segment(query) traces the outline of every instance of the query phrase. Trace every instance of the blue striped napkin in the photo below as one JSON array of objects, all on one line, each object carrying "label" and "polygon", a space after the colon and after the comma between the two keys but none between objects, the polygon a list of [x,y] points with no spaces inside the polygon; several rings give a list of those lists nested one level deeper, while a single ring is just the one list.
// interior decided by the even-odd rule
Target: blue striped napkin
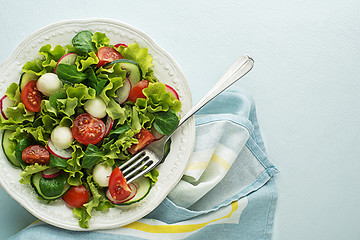
[{"label": "blue striped napkin", "polygon": [[196,137],[195,146],[184,176],[163,202],[152,212],[145,217],[128,225],[116,229],[88,232],[74,232],[57,228],[40,221],[33,224],[16,234],[11,239],[119,239],[255,239],[260,240],[271,239],[272,235],[274,214],[277,197],[273,177],[277,170],[267,157],[257,121],[254,100],[243,90],[230,90],[221,94],[196,114]]}]

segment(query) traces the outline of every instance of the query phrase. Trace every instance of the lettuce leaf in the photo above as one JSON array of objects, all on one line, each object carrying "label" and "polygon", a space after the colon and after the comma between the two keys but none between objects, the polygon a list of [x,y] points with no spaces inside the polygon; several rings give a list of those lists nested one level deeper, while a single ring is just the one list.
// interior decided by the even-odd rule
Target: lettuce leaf
[{"label": "lettuce leaf", "polygon": [[110,68],[102,68],[104,67],[99,68],[97,72],[96,73],[98,78],[103,79],[105,79],[109,81],[108,83],[103,89],[99,96],[103,99],[106,104],[107,105],[108,105],[111,99],[117,97],[116,92],[116,90],[122,86],[123,86],[123,82],[125,81],[126,75],[126,71],[121,69],[120,64],[116,63]]},{"label": "lettuce leaf", "polygon": [[89,228],[89,222],[91,218],[92,210],[95,209],[99,211],[105,211],[109,209],[110,208],[114,207],[104,195],[105,194],[101,194],[97,187],[95,185],[93,180],[92,179],[92,175],[91,175],[87,177],[86,181],[90,191],[91,195],[90,199],[89,199],[88,203],[84,204],[82,208],[74,208],[73,211],[73,215],[79,219],[79,226],[83,228]]},{"label": "lettuce leaf", "polygon": [[149,86],[142,91],[147,98],[146,99],[138,98],[135,104],[138,111],[143,112],[148,112],[153,113],[161,111],[165,112],[171,110],[178,114],[181,108],[181,102],[164,89],[166,89],[165,84],[158,82],[154,83],[149,83]]},{"label": "lettuce leaf", "polygon": [[126,118],[126,114],[125,109],[120,106],[115,100],[111,99],[110,100],[108,103],[106,110],[107,114],[113,119],[115,120],[118,119],[122,124],[125,122]]},{"label": "lettuce leaf", "polygon": [[42,46],[39,51],[39,55],[41,56],[42,54],[45,58],[45,59],[42,63],[42,67],[47,68],[48,68],[47,71],[50,72],[54,69],[56,65],[58,60],[64,55],[66,54],[66,49],[60,45],[56,45],[52,50],[50,44],[49,44]]},{"label": "lettuce leaf", "polygon": [[67,161],[68,166],[67,167],[64,171],[69,173],[68,182],[70,185],[74,185],[74,186],[82,184],[82,180],[81,180],[84,175],[84,173],[80,170],[82,169],[80,161],[83,156],[84,156],[84,152],[81,147],[80,143],[75,143],[71,145],[72,149],[73,149],[72,158]]},{"label": "lettuce leaf", "polygon": [[89,54],[85,56],[78,56],[76,61],[75,64],[77,66],[77,70],[80,72],[82,72],[87,69],[91,67],[93,65],[98,65],[96,64],[100,61],[99,60],[94,52],[89,52]]},{"label": "lettuce leaf", "polygon": [[38,76],[40,76],[46,73],[47,72],[45,68],[42,65],[42,60],[40,59],[35,59],[37,60],[29,61],[23,65],[25,66],[22,67],[22,71],[26,73],[32,73]]},{"label": "lettuce leaf", "polygon": [[75,114],[75,110],[78,105],[78,100],[75,96],[74,98],[60,99],[56,100],[60,103],[59,109],[59,113],[61,113],[69,117]]},{"label": "lettuce leaf", "polygon": [[86,85],[79,83],[81,84],[76,84],[73,86],[67,86],[66,93],[68,98],[76,98],[78,101],[78,106],[82,106],[88,99],[94,99],[96,95],[96,93],[95,89],[87,87]]},{"label": "lettuce leaf", "polygon": [[159,173],[157,169],[155,168],[153,169],[149,172],[145,174],[144,173],[144,177],[146,177],[151,178],[149,179],[153,182],[151,183],[156,183],[158,179]]},{"label": "lettuce leaf", "polygon": [[12,107],[8,107],[6,110],[6,113],[9,118],[10,119],[2,121],[3,123],[8,124],[20,124],[25,122],[26,121],[32,122],[34,119],[34,112],[29,111],[25,108],[24,104],[20,102],[17,106]]},{"label": "lettuce leaf", "polygon": [[21,178],[19,181],[20,183],[25,184],[30,184],[31,182],[31,176],[34,174],[42,171],[49,168],[49,166],[45,165],[40,165],[37,163],[33,164],[35,165],[29,165],[20,173]]},{"label": "lettuce leaf", "polygon": [[15,104],[18,104],[21,100],[19,85],[16,83],[11,83],[7,89],[6,94],[11,100],[15,101]]},{"label": "lettuce leaf", "polygon": [[106,35],[105,33],[97,32],[96,31],[92,37],[92,41],[95,45],[98,50],[101,47],[109,47],[110,45],[110,40]]},{"label": "lettuce leaf", "polygon": [[23,104],[20,99],[20,92],[18,84],[14,83],[11,83],[7,89],[6,94],[9,98],[15,102],[15,105],[6,109],[6,113],[9,118],[10,119],[5,120],[4,118],[1,118],[0,129],[13,129],[15,128],[10,126],[12,125],[25,124],[33,121],[34,119],[34,112],[28,111]]}]

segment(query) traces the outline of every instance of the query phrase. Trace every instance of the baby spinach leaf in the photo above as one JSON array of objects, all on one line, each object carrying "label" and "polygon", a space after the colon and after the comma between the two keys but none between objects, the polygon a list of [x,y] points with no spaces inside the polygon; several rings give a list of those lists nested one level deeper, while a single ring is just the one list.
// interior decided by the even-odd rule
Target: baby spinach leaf
[{"label": "baby spinach leaf", "polygon": [[76,35],[74,37],[72,40],[72,43],[74,47],[82,51],[83,52],[88,53],[92,51],[96,51],[96,49],[93,42],[92,43],[92,38],[93,34],[89,31],[85,30],[80,32]]},{"label": "baby spinach leaf", "polygon": [[174,111],[170,110],[166,112],[158,112],[154,113],[155,118],[153,124],[156,130],[160,133],[164,135],[168,135],[172,133],[177,127],[179,123],[179,121],[178,117]]},{"label": "baby spinach leaf", "polygon": [[130,131],[130,126],[126,124],[123,125],[119,127],[114,130],[112,130],[109,134],[109,136],[114,135],[120,135],[128,131],[129,129]]},{"label": "baby spinach leaf", "polygon": [[96,91],[96,93],[97,97],[101,93],[108,81],[107,79],[102,79],[97,78],[95,73],[91,68],[85,71],[86,76],[87,74],[87,78],[86,85],[90,87],[95,89]]},{"label": "baby spinach leaf", "polygon": [[66,177],[62,174],[58,176],[53,178],[49,178],[47,179],[42,177],[39,182],[39,186],[43,194],[48,197],[54,197],[60,195],[64,190],[66,182]]},{"label": "baby spinach leaf", "polygon": [[77,67],[73,65],[61,64],[60,63],[57,67],[57,74],[60,80],[67,84],[71,84],[72,85],[76,83],[79,83],[85,80],[87,76],[85,75],[87,74],[77,71]]},{"label": "baby spinach leaf", "polygon": [[102,157],[106,155],[105,154],[103,151],[99,150],[99,148],[92,144],[89,144],[86,149],[82,162],[82,167],[85,168],[89,168],[95,165],[102,160]]},{"label": "baby spinach leaf", "polygon": [[50,155],[50,161],[49,166],[51,167],[66,168],[68,166],[67,161],[66,159],[63,159],[53,155]]}]

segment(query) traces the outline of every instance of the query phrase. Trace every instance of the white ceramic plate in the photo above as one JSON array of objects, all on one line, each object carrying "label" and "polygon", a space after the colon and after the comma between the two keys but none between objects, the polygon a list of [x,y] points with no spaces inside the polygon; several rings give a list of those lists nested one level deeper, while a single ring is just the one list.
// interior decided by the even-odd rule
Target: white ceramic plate
[{"label": "white ceramic plate", "polygon": [[[86,231],[100,229],[109,229],[126,225],[143,217],[157,207],[182,177],[194,144],[195,136],[195,127],[194,120],[190,119],[182,128],[177,131],[172,140],[171,150],[165,162],[157,168],[160,173],[158,181],[152,189],[148,196],[137,204],[126,209],[113,208],[107,213],[93,211],[88,230],[79,227],[78,220],[72,214],[72,210],[65,206],[64,202],[60,199],[49,204],[45,204],[37,199],[37,195],[31,186],[19,184],[21,170],[13,167],[6,159],[4,153],[0,150],[0,185],[18,202],[31,213],[38,218],[52,225],[62,228],[71,230]],[[183,73],[172,57],[155,43],[144,33],[126,24],[106,19],[90,19],[88,20],[73,20],[56,23],[39,30],[28,37],[16,48],[14,52],[0,67],[0,91],[2,96],[11,82],[18,82],[22,67],[27,61],[37,58],[40,47],[46,44],[50,43],[53,47],[58,44],[63,45],[70,44],[75,34],[82,30],[89,30],[93,32],[104,32],[110,39],[112,44],[121,43],[137,43],[142,47],[147,47],[154,60],[154,74],[160,81],[174,87],[178,93],[182,103],[181,116],[192,107],[192,100],[189,88]]]}]

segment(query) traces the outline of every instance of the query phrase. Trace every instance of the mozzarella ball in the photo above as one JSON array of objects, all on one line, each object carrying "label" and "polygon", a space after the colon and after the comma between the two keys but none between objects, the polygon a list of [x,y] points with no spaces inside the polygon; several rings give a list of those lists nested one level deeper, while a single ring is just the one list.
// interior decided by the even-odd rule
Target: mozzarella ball
[{"label": "mozzarella ball", "polygon": [[37,89],[41,92],[46,96],[50,96],[52,94],[59,92],[62,86],[62,82],[61,81],[56,74],[52,73],[46,73],[40,77],[37,82]]},{"label": "mozzarella ball", "polygon": [[98,96],[93,99],[90,99],[85,102],[84,107],[85,111],[94,117],[98,118],[102,118],[106,116],[106,105],[104,101],[99,97]]},{"label": "mozzarella ball", "polygon": [[108,187],[109,183],[109,179],[111,174],[113,170],[112,167],[107,166],[104,164],[99,164],[95,166],[93,170],[93,178],[95,182],[99,184],[99,186],[104,187]]},{"label": "mozzarella ball", "polygon": [[51,140],[53,144],[57,147],[61,149],[65,149],[70,147],[70,145],[74,140],[70,127],[67,127],[58,126],[54,128],[51,134]]}]

